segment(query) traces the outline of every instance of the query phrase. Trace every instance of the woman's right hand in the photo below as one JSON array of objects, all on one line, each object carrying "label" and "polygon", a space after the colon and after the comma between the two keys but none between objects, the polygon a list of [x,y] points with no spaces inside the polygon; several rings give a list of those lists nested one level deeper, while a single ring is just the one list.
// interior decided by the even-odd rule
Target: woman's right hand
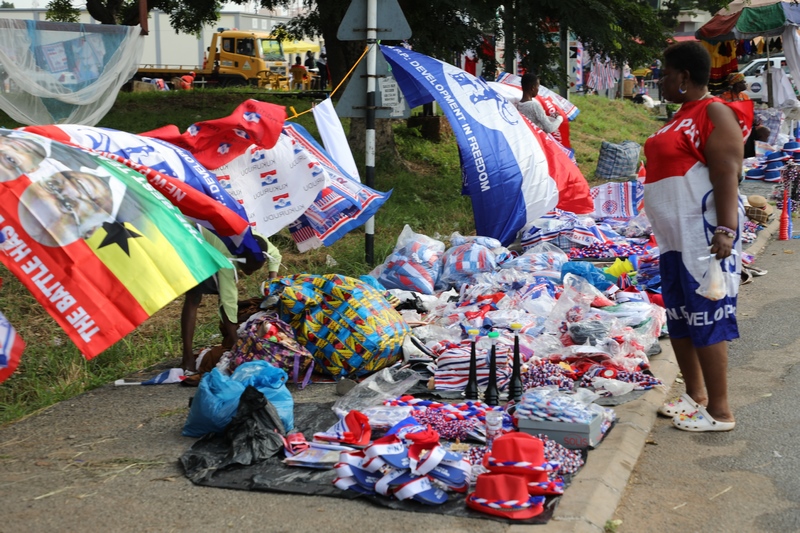
[{"label": "woman's right hand", "polygon": [[729,257],[732,252],[734,239],[727,235],[722,233],[715,233],[711,240],[711,244],[710,253],[715,255],[716,259],[720,260]]}]

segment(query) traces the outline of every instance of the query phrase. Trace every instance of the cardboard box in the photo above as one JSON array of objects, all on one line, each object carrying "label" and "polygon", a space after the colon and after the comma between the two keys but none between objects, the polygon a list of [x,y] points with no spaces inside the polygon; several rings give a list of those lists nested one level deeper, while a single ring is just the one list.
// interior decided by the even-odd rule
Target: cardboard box
[{"label": "cardboard box", "polygon": [[519,430],[532,435],[545,434],[551,439],[564,446],[571,449],[578,449],[596,446],[602,440],[601,425],[602,415],[596,414],[590,424],[544,421],[539,421],[522,418],[517,419]]}]

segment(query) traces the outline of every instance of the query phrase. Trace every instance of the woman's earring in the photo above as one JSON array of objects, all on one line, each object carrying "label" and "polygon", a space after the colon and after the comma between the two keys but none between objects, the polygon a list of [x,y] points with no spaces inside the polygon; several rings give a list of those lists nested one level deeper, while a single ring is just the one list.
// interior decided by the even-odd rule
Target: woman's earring
[{"label": "woman's earring", "polygon": [[684,87],[683,89],[683,85],[680,85],[678,89],[679,94],[684,95],[682,94],[686,94],[687,91]]}]

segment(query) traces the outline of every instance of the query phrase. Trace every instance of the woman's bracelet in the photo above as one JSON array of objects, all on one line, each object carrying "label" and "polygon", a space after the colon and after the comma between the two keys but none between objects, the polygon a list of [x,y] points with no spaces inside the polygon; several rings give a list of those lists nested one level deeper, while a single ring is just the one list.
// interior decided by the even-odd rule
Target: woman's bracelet
[{"label": "woman's bracelet", "polygon": [[722,234],[732,239],[735,239],[736,235],[736,231],[730,228],[723,226],[717,226],[714,232],[716,234]]}]

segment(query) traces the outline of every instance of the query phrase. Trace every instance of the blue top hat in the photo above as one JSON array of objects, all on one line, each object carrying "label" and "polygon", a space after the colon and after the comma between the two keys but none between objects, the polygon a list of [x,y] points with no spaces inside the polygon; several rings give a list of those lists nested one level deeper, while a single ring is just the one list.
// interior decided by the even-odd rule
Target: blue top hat
[{"label": "blue top hat", "polygon": [[773,182],[780,181],[781,179],[781,175],[780,170],[769,170],[767,171],[766,171],[764,180],[767,181]]},{"label": "blue top hat", "polygon": [[765,171],[764,167],[757,167],[752,169],[747,170],[745,174],[747,178],[752,179],[763,179],[765,175]]},{"label": "blue top hat", "polygon": [[789,141],[784,144],[782,150],[785,152],[800,152],[800,142],[794,141]]},{"label": "blue top hat", "polygon": [[789,159],[791,157],[779,151],[775,151],[773,152],[768,152],[766,155],[766,162],[768,163],[778,161],[784,161]]},{"label": "blue top hat", "polygon": [[778,160],[776,161],[768,162],[766,166],[766,171],[768,171],[779,170],[785,166],[785,164],[783,160]]}]

